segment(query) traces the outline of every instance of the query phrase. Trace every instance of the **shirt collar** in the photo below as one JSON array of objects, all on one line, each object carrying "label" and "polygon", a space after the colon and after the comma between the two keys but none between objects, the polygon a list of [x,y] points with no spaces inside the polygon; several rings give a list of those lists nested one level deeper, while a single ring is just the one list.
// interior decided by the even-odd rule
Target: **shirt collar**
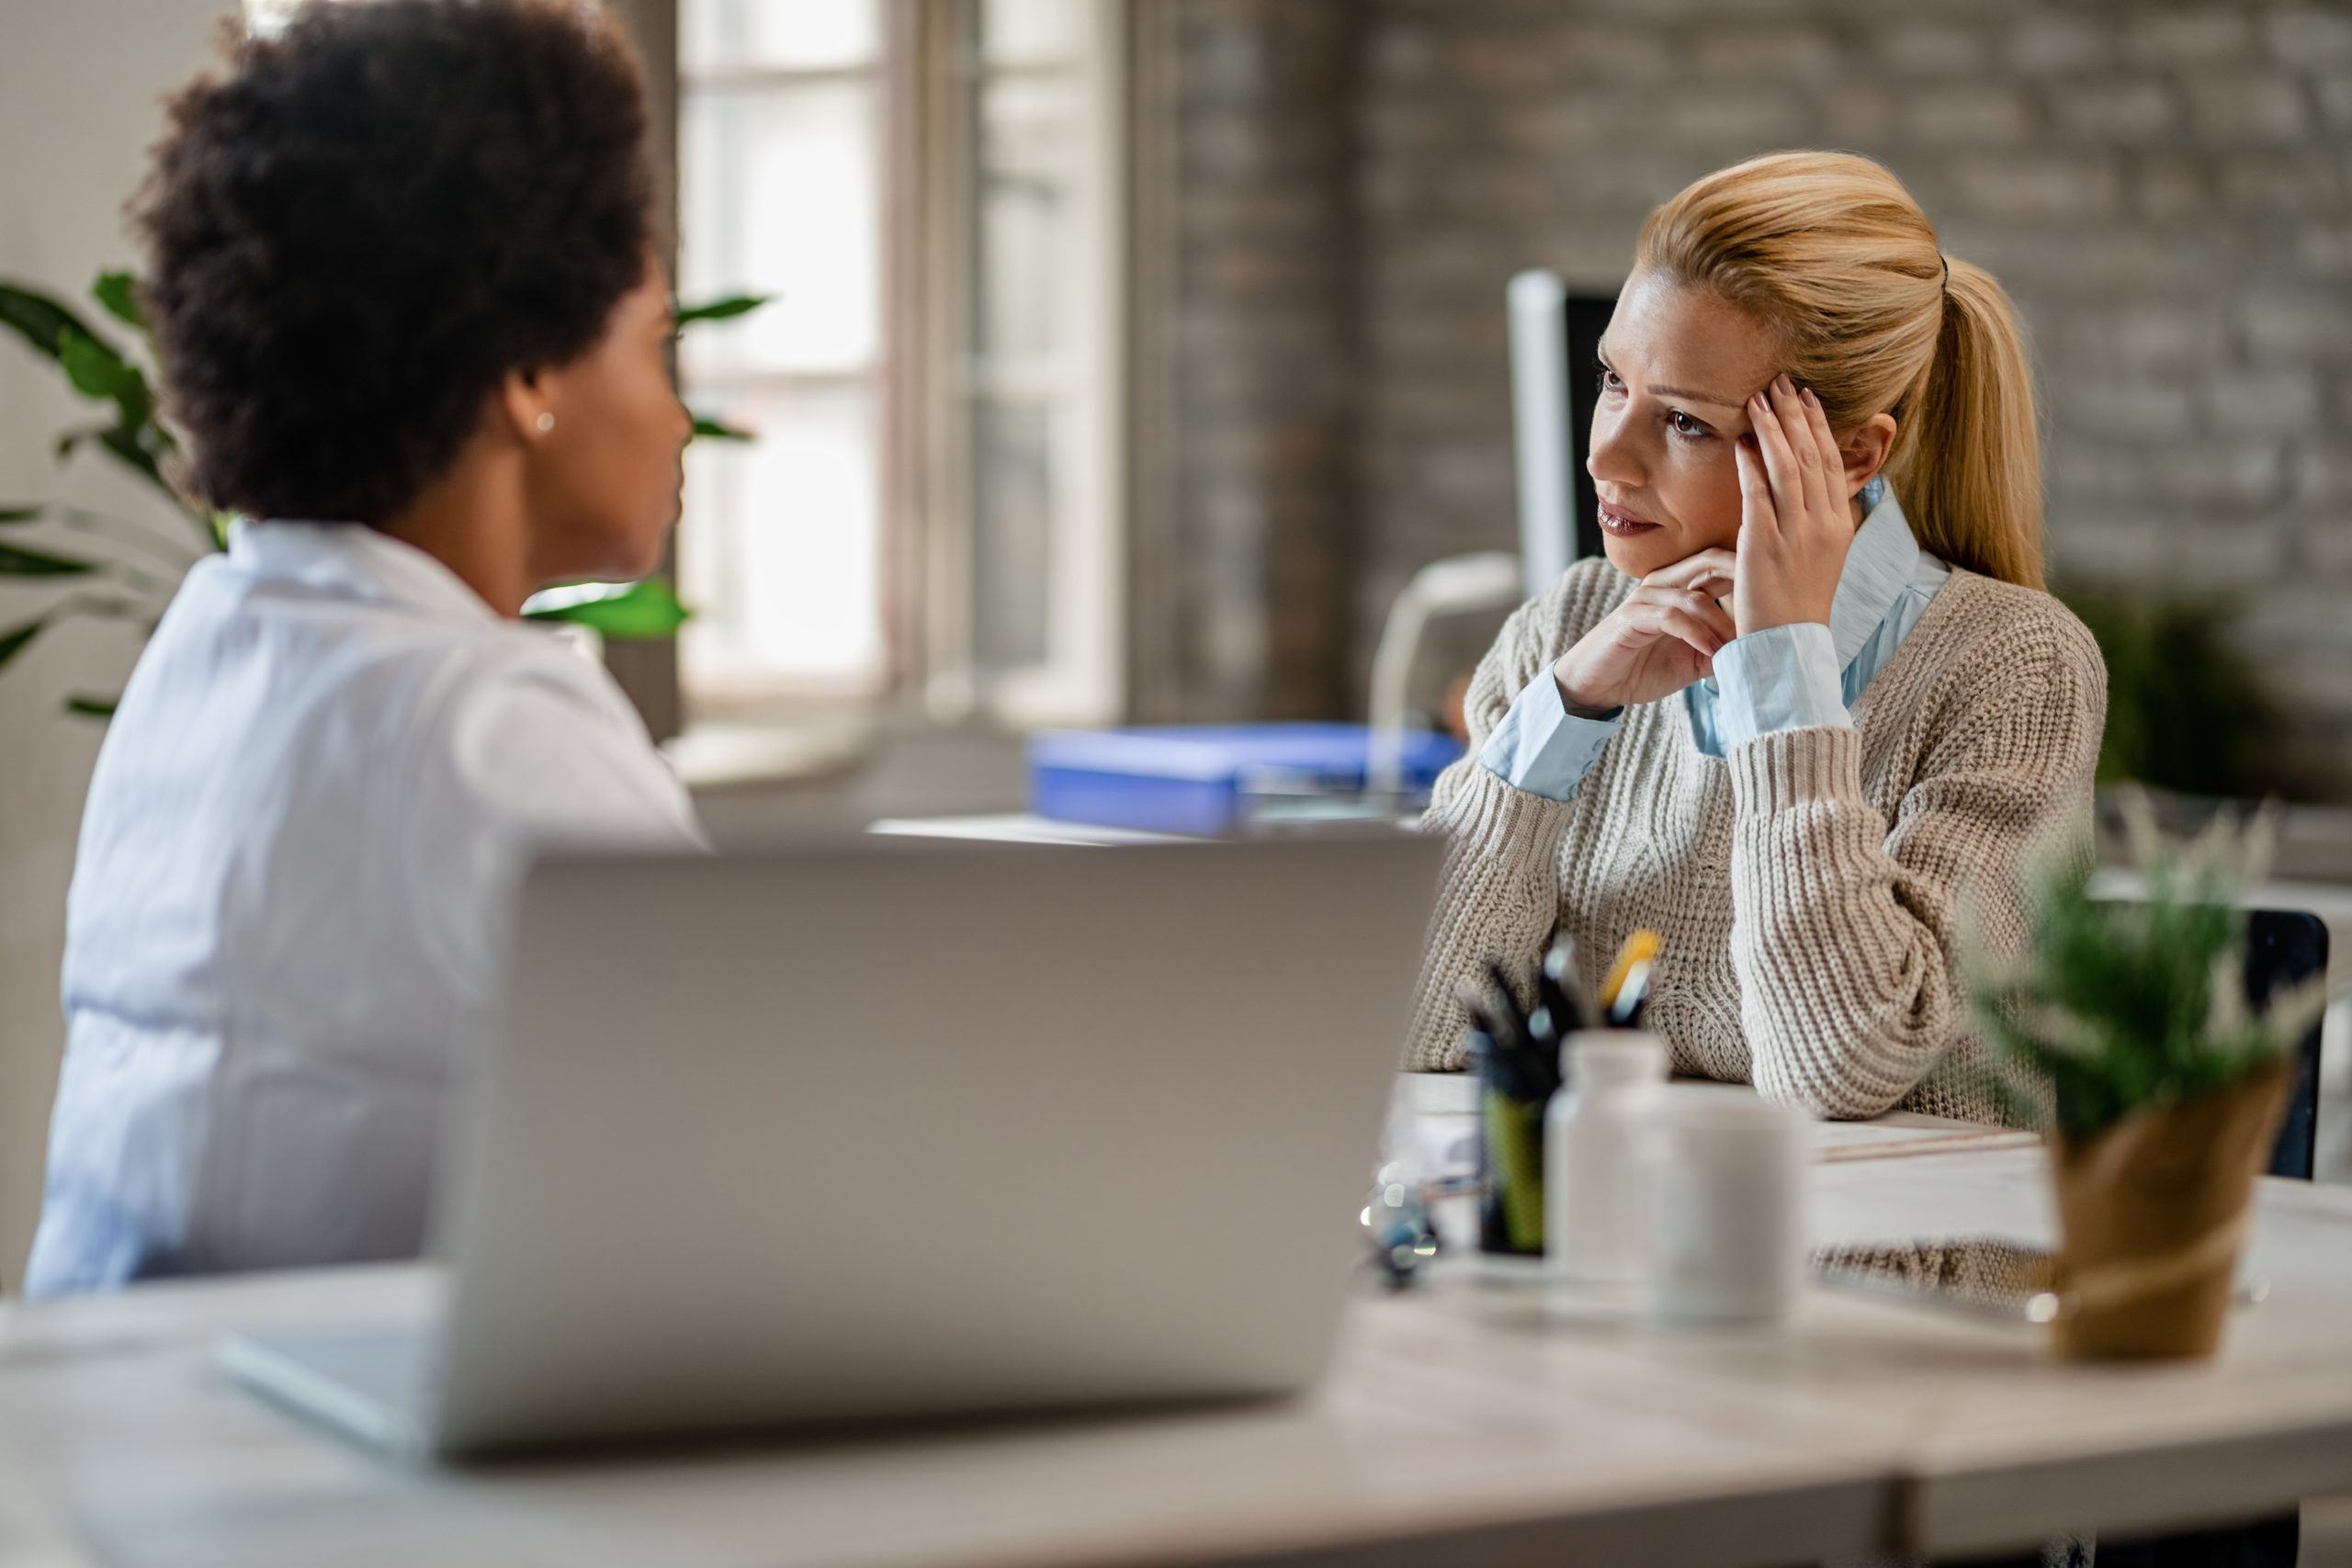
[{"label": "shirt collar", "polygon": [[1839,670],[1850,665],[1878,629],[1903,593],[1911,587],[1922,554],[1892,490],[1874,480],[1863,496],[1869,511],[1850,547],[1833,601],[1828,624]]},{"label": "shirt collar", "polygon": [[260,580],[295,582],[335,595],[422,610],[442,618],[496,622],[498,614],[436,558],[363,524],[238,520],[230,526],[228,555],[232,563]]}]

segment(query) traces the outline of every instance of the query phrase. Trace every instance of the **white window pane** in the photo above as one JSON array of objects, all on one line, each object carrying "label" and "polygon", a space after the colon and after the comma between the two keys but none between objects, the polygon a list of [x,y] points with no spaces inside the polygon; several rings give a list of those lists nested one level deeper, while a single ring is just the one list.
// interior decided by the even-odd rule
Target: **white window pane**
[{"label": "white window pane", "polygon": [[974,220],[978,228],[976,351],[990,358],[1045,356],[1057,345],[1056,323],[1069,311],[1068,279],[1061,275],[1075,216],[1072,155],[1080,131],[1071,83],[1016,78],[987,83],[981,92]]},{"label": "white window pane", "polygon": [[975,654],[985,671],[1015,670],[1045,662],[1050,650],[1051,586],[1054,579],[1053,537],[1056,505],[1051,407],[990,400],[976,405],[973,426],[972,569]]},{"label": "white window pane", "polygon": [[775,303],[745,319],[695,328],[682,344],[686,380],[752,371],[866,369],[876,358],[880,319],[879,202],[873,87],[864,81],[796,84],[780,87],[700,90],[690,95],[682,117],[682,294],[690,300],[741,289],[779,295]]},{"label": "white window pane", "polygon": [[864,65],[874,61],[878,48],[877,0],[683,0],[679,13],[681,65],[687,72],[762,66],[815,69]]},{"label": "white window pane", "polygon": [[1086,0],[976,0],[980,11],[979,32],[983,59],[989,64],[1026,64],[1069,62],[1080,54]]},{"label": "white window pane", "polygon": [[686,499],[679,550],[682,592],[696,615],[681,632],[684,681],[690,692],[707,693],[800,679],[852,679],[877,672],[881,662],[880,538],[876,425],[871,391],[861,385],[834,388],[791,388],[746,393],[725,403],[723,416],[758,433],[752,445],[698,442],[688,450]]}]

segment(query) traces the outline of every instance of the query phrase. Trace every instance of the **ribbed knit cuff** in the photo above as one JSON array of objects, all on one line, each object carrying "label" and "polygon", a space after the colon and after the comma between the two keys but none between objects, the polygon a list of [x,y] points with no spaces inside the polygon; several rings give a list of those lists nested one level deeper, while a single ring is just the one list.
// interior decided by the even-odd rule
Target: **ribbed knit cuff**
[{"label": "ribbed knit cuff", "polygon": [[1491,851],[1542,842],[1556,847],[1558,837],[1565,829],[1573,804],[1518,789],[1481,765],[1470,768],[1460,790],[1441,807],[1432,809],[1426,819],[1429,825],[1443,828],[1459,844]]},{"label": "ribbed knit cuff", "polygon": [[1816,727],[1768,733],[1733,748],[1727,757],[1736,809],[1740,815],[1769,814],[1806,804],[1862,798],[1860,779],[1860,732],[1849,728]]}]

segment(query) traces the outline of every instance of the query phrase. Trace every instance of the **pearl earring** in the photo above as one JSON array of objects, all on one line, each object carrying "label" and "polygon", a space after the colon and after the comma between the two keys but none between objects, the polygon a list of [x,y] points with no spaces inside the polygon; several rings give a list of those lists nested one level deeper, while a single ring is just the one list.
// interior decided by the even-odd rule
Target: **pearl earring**
[{"label": "pearl earring", "polygon": [[535,429],[541,434],[548,434],[553,430],[556,422],[552,412],[543,412],[536,417]]}]

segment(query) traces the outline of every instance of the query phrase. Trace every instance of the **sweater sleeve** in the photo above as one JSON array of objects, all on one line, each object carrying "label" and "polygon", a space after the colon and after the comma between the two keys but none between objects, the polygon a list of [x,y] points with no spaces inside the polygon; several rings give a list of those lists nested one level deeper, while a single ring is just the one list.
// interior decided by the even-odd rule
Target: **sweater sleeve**
[{"label": "sweater sleeve", "polygon": [[1514,613],[1475,672],[1464,703],[1468,750],[1437,780],[1423,830],[1445,833],[1450,841],[1414,998],[1405,1056],[1407,1070],[1458,1070],[1463,1066],[1457,994],[1490,955],[1522,964],[1543,947],[1556,925],[1560,893],[1557,864],[1562,839],[1575,805],[1515,787],[1480,761],[1483,750],[1516,699],[1606,607],[1614,574],[1598,561],[1574,568],[1543,596]]},{"label": "sweater sleeve", "polygon": [[1735,748],[1728,758],[1734,799],[1732,954],[1756,1087],[1767,1096],[1831,1118],[1866,1118],[1890,1110],[1918,1086],[1963,1032],[1965,1012],[1956,968],[1963,919],[2000,946],[2022,942],[2027,922],[2024,869],[2049,836],[2086,821],[2105,708],[2105,668],[2089,636],[2070,619],[1987,661],[1988,677],[1953,706],[1890,823],[1861,793],[1861,736],[1850,728],[1804,728],[1765,734]]}]

